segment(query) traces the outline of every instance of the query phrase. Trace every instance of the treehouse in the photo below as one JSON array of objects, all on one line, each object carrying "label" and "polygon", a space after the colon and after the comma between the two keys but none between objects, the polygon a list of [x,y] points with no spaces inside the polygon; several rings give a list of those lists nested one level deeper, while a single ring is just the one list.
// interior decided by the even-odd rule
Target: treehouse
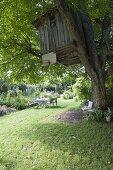
[{"label": "treehouse", "polygon": [[52,64],[55,63],[59,63],[67,66],[69,65],[76,64],[80,63],[79,57],[77,56],[77,52],[75,47],[74,45],[74,41],[73,36],[72,36],[70,31],[69,31],[65,22],[56,8],[54,8],[48,11],[39,18],[33,22],[33,24],[38,31],[39,33],[40,41],[40,45],[42,56],[42,61],[49,62]]}]

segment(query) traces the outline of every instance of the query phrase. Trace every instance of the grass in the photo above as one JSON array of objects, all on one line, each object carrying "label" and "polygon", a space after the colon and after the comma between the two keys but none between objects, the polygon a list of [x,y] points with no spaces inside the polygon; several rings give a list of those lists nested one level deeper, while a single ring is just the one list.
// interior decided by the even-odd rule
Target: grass
[{"label": "grass", "polygon": [[0,117],[0,170],[112,170],[113,168],[113,125],[111,124],[95,122],[90,122],[84,121],[80,123],[65,123],[57,122],[54,118],[55,115],[62,112],[75,106],[75,102],[72,100],[59,100],[58,103],[59,107],[52,108],[46,109],[35,109],[37,108],[28,109]]}]

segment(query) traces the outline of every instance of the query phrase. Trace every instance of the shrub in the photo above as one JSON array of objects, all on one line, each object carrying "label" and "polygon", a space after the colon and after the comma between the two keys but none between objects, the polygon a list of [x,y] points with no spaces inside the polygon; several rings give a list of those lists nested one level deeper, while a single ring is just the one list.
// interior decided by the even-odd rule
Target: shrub
[{"label": "shrub", "polygon": [[2,80],[0,80],[0,94],[7,94],[8,90],[8,84]]},{"label": "shrub", "polygon": [[60,95],[57,93],[46,93],[42,92],[41,94],[40,92],[40,97],[49,98],[60,98]]},{"label": "shrub", "polygon": [[37,90],[33,92],[34,97],[35,96],[39,96],[40,95],[40,91],[38,90]]},{"label": "shrub", "polygon": [[18,97],[19,95],[20,97],[23,96],[22,91],[21,90],[17,90],[16,92]]},{"label": "shrub", "polygon": [[40,97],[48,98],[51,94],[42,92],[41,94],[40,92]]},{"label": "shrub", "polygon": [[17,109],[20,110],[24,109],[28,107],[28,98],[23,96],[19,95],[16,97],[10,97],[10,93],[6,96],[2,95],[0,99],[0,105],[6,105],[8,107],[12,107]]},{"label": "shrub", "polygon": [[85,117],[87,120],[94,120],[99,121],[103,120],[103,119],[105,116],[105,112],[103,110],[99,109],[95,109],[91,112],[86,112]]},{"label": "shrub", "polygon": [[17,96],[17,92],[14,90],[9,90],[7,94],[7,96],[12,97],[16,97]]},{"label": "shrub", "polygon": [[76,97],[76,100],[82,100],[80,101],[84,100],[87,101],[85,100],[90,100],[91,92],[91,83],[89,79],[87,78],[82,77],[78,78],[76,82],[73,86],[72,88],[73,92]]},{"label": "shrub", "polygon": [[27,99],[23,97],[24,98],[16,98],[15,102],[13,103],[13,107],[14,107],[19,110],[26,109],[28,106],[28,100]]},{"label": "shrub", "polygon": [[73,94],[70,90],[68,90],[64,92],[63,97],[65,99],[73,99],[74,95]]},{"label": "shrub", "polygon": [[60,98],[60,94],[56,93],[51,93],[53,94],[50,94],[49,98]]},{"label": "shrub", "polygon": [[106,83],[107,97],[108,102],[108,106],[113,107],[113,74],[107,79]]}]

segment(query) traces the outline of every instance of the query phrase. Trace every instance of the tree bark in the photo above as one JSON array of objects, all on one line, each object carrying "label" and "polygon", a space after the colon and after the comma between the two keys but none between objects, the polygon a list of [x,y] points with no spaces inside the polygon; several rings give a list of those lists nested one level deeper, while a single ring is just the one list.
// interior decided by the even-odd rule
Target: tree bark
[{"label": "tree bark", "polygon": [[106,93],[105,82],[103,82],[103,83],[98,81],[98,83],[96,83],[93,79],[92,82],[92,100],[94,104],[94,105],[96,108],[107,109],[108,105],[107,104],[107,100]]}]

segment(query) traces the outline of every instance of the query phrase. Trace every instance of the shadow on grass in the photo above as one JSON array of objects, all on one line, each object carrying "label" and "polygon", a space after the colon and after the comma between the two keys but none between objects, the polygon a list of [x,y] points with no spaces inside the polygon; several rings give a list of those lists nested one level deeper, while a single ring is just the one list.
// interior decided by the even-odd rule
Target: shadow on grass
[{"label": "shadow on grass", "polygon": [[110,125],[101,123],[91,122],[81,122],[83,123],[72,124],[56,123],[40,124],[42,123],[33,126],[31,131],[27,131],[24,133],[20,134],[22,138],[27,138],[31,140],[36,141],[38,140],[45,145],[51,150],[55,149],[59,149],[65,152],[67,152],[67,151],[72,155],[77,154],[81,157],[87,157],[91,162],[94,158],[94,161],[101,161],[102,158],[106,163],[109,159],[113,164],[113,155],[112,151],[113,145],[113,135],[111,135],[111,134],[113,130],[113,125]]},{"label": "shadow on grass", "polygon": [[37,109],[44,109],[42,108],[49,109],[62,109],[67,107],[64,106],[47,106],[45,107],[41,106],[43,107],[39,106],[40,107],[36,106],[32,108]]},{"label": "shadow on grass", "polygon": [[15,163],[9,160],[5,160],[1,158],[0,159],[0,170],[4,169],[5,170],[11,170],[15,169]]},{"label": "shadow on grass", "polygon": [[51,109],[52,107],[52,109],[55,108],[56,109],[57,108],[61,108],[62,109],[67,107],[63,106],[60,106],[56,105],[58,106],[53,106],[47,107]]}]

